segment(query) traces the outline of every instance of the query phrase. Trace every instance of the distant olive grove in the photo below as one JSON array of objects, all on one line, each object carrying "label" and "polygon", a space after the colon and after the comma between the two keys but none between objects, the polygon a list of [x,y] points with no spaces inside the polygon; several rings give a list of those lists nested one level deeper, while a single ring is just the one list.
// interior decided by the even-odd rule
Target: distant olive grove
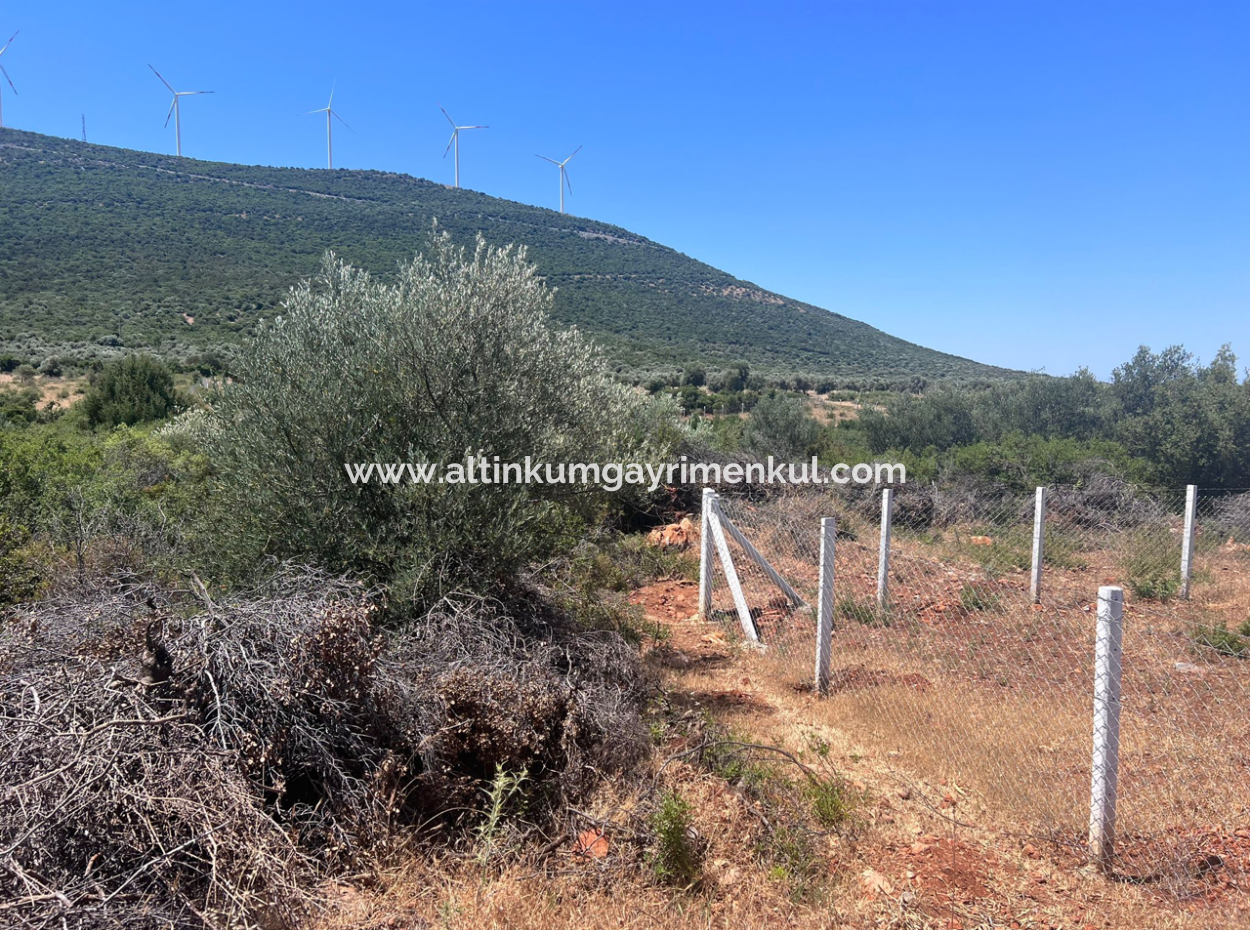
[{"label": "distant olive grove", "polygon": [[1131,359],[1115,369],[1109,383],[1100,383],[1086,370],[1065,378],[1034,377],[975,390],[957,387],[938,388],[919,396],[901,395],[879,409],[865,411],[861,426],[868,449],[876,455],[895,449],[942,454],[956,450],[990,446],[1029,437],[1045,441],[1085,443],[1094,454],[1139,462],[1148,480],[1169,485],[1197,484],[1208,488],[1242,488],[1250,486],[1250,380],[1238,372],[1236,357],[1227,345],[1206,365],[1178,346],[1156,353],[1143,346]]},{"label": "distant olive grove", "polygon": [[1133,480],[1175,486],[1192,483],[1214,489],[1250,488],[1250,380],[1238,371],[1236,355],[1226,345],[1209,363],[1201,363],[1179,346],[1156,353],[1145,347],[1114,371],[1109,382],[1101,382],[1085,369],[1065,378],[1036,375],[1000,382],[923,384],[893,391],[817,388],[823,401],[848,401],[855,414],[819,424],[810,413],[812,404],[801,394],[768,386],[745,366],[711,372],[689,368],[677,385],[651,385],[653,390],[671,395],[691,418],[696,437],[716,450],[793,458],[815,455],[828,462],[894,459],[907,463],[912,480],[930,481],[965,474],[1026,486],[1038,483],[1072,483],[1095,471],[1111,471]]}]

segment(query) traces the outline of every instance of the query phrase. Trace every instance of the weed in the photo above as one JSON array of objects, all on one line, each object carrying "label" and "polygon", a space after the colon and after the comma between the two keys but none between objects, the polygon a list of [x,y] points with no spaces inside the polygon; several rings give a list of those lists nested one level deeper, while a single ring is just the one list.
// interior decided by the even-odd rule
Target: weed
[{"label": "weed", "polygon": [[821,826],[830,829],[842,826],[848,821],[854,808],[854,800],[850,792],[849,785],[840,777],[835,776],[828,778],[819,778],[809,781],[805,789],[805,793],[811,806],[813,816]]},{"label": "weed", "polygon": [[977,611],[998,610],[1001,606],[1001,598],[983,585],[969,584],[963,584],[960,593],[960,602],[963,608],[968,611]]},{"label": "weed", "polygon": [[831,751],[831,744],[825,739],[814,734],[810,734],[808,740],[809,746],[816,755],[823,759],[828,757]]},{"label": "weed", "polygon": [[771,880],[788,884],[790,897],[794,902],[809,901],[818,896],[823,889],[820,880],[822,873],[820,858],[814,848],[810,834],[802,828],[783,823],[769,833],[757,848],[758,855],[770,866],[767,874]]},{"label": "weed", "polygon": [[644,620],[641,625],[644,632],[651,640],[653,645],[658,645],[669,641],[672,637],[672,629],[659,621],[648,622]]},{"label": "weed", "polygon": [[[712,772],[726,781],[751,791],[761,788],[773,778],[774,774],[770,766],[751,760],[743,748],[728,741],[714,743],[707,748],[704,754],[704,762]],[[732,735],[728,735],[728,740],[732,740]]]},{"label": "weed", "polygon": [[657,878],[664,882],[684,887],[692,886],[700,878],[703,852],[692,826],[692,806],[675,792],[669,791],[662,796],[659,806],[650,818],[650,825],[655,834],[653,846],[647,855],[647,861]]},{"label": "weed", "polygon": [[1213,649],[1218,654],[1240,659],[1250,658],[1250,643],[1242,637],[1250,635],[1250,620],[1240,627],[1238,632],[1233,632],[1220,625],[1200,626],[1195,627],[1191,634],[1191,639],[1196,647]]},{"label": "weed", "polygon": [[888,612],[873,604],[858,602],[846,596],[837,603],[837,613],[847,619],[868,627],[888,627],[892,623]]},{"label": "weed", "polygon": [[1090,566],[1083,554],[1084,544],[1080,535],[1074,532],[1049,527],[1045,529],[1043,556],[1045,566],[1059,569],[1084,570]]},{"label": "weed", "polygon": [[480,868],[485,868],[498,852],[498,842],[506,807],[520,792],[528,777],[528,772],[524,768],[514,775],[501,766],[497,765],[495,774],[489,787],[486,791],[488,806],[485,820],[476,827],[475,834],[477,845],[476,862]]},{"label": "weed", "polygon": [[1180,588],[1179,563],[1179,548],[1167,542],[1161,545],[1158,533],[1143,533],[1131,535],[1125,545],[1122,566],[1127,575],[1126,582],[1132,592],[1142,598],[1166,601],[1175,596]]}]

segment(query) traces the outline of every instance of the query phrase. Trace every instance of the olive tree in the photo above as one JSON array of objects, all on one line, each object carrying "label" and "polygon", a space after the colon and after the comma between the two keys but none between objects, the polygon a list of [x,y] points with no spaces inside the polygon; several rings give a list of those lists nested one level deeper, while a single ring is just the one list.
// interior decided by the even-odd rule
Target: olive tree
[{"label": "olive tree", "polygon": [[612,380],[596,349],[578,331],[558,328],[548,319],[553,296],[520,249],[488,247],[480,238],[471,256],[436,232],[428,254],[400,267],[393,280],[382,281],[327,254],[318,276],[293,288],[279,317],[264,325],[235,365],[236,381],[222,388],[195,431],[214,462],[222,522],[217,538],[236,560],[271,554],[360,571],[391,586],[397,596],[422,600],[452,587],[491,590],[531,563],[574,541],[608,502],[602,490],[578,485],[431,482],[352,483],[344,466],[353,463],[426,463],[444,469],[473,455],[490,463],[558,463],[657,460],[668,456],[680,430],[672,411]]},{"label": "olive tree", "polygon": [[805,455],[818,438],[819,426],[811,416],[805,402],[801,397],[774,392],[761,398],[752,409],[747,429],[747,442],[760,456],[771,455],[780,460],[793,461]]}]

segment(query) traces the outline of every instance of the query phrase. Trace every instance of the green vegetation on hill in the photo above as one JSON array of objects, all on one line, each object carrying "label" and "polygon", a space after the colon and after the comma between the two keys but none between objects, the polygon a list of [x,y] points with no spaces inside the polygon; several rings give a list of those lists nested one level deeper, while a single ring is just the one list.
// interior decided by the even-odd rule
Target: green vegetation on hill
[{"label": "green vegetation on hill", "polygon": [[261,317],[274,315],[291,284],[314,273],[325,251],[332,249],[346,261],[387,277],[425,247],[433,221],[464,246],[480,233],[493,244],[521,243],[557,295],[552,313],[558,322],[577,325],[601,344],[620,369],[638,375],[672,372],[693,361],[715,370],[743,360],[761,375],[854,378],[997,379],[1014,373],[920,347],[843,316],[768,292],[624,229],[389,172],[254,167],[195,161],[0,129],[0,354],[39,364],[51,355],[83,360],[138,348],[181,359],[210,356],[251,333]]}]

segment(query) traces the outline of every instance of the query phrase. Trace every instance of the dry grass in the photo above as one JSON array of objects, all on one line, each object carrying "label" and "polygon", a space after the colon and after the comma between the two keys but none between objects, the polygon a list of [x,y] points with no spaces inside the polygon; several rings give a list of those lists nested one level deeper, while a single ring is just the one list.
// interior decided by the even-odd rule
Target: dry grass
[{"label": "dry grass", "polygon": [[[1065,567],[1048,567],[1041,604],[1033,605],[1018,550],[1028,539],[997,531],[991,546],[969,544],[969,536],[987,534],[983,525],[952,526],[933,533],[897,532],[892,546],[890,611],[875,611],[876,531],[850,514],[858,538],[839,539],[833,693],[813,706],[814,717],[837,728],[866,752],[887,760],[889,771],[936,807],[951,793],[999,837],[1044,837],[1058,856],[1083,860],[1089,787],[1094,611],[1098,585],[1127,582],[1129,542],[1113,530],[1086,533],[1078,547],[1067,543],[1057,554]],[[1250,615],[1250,559],[1235,546],[1200,540],[1194,599],[1162,602],[1128,593],[1125,622],[1118,868],[1124,876],[1144,878],[1151,893],[1165,896],[1176,913],[1197,899],[1235,897],[1229,887],[1250,882],[1250,717],[1250,663],[1195,644],[1197,625],[1233,630]],[[768,650],[749,664],[768,681],[793,689],[811,687],[815,627],[810,612],[793,610],[759,571],[740,559],[738,569]],[[729,513],[809,602],[816,602],[815,515],[810,501],[786,498],[736,503]],[[718,574],[714,602],[731,638],[738,627],[727,588]],[[1156,541],[1167,561],[1180,547],[1169,524]],[[1135,522],[1151,516],[1139,506]]]},{"label": "dry grass", "polygon": [[[1197,899],[1181,905],[1152,886],[1106,881],[1065,848],[1015,834],[994,807],[1020,798],[1013,794],[943,776],[943,762],[966,721],[953,711],[954,701],[939,701],[903,681],[910,667],[902,663],[890,671],[900,678],[863,685],[850,662],[841,665],[853,686],[824,699],[795,687],[794,668],[774,652],[761,655],[736,643],[732,626],[693,619],[697,587],[677,580],[652,585],[635,595],[651,620],[669,631],[649,651],[648,663],[659,678],[657,751],[636,780],[608,785],[581,809],[605,826],[608,854],[597,859],[578,854],[574,836],[588,822],[570,823],[547,859],[519,847],[506,863],[485,871],[461,860],[422,859],[384,875],[375,887],[342,889],[338,913],[323,926],[329,930],[363,930],[374,927],[503,928],[727,928],[803,927],[920,930],[961,927],[1189,929],[1250,925],[1244,898]],[[784,749],[805,766],[844,778],[857,797],[852,823],[808,847],[815,883],[797,886],[761,841],[769,835],[750,775],[680,757],[692,745],[684,725],[709,720],[737,737]],[[645,842],[635,830],[656,779],[691,802],[695,830],[707,844],[703,882],[682,891],[661,884],[645,866]],[[984,689],[970,686],[959,695],[970,716],[994,713],[1002,738],[978,749],[987,772],[1000,772],[1019,743],[1009,731],[1030,726],[1027,705],[998,710]],[[899,750],[887,736],[896,728],[913,731],[919,721],[939,732],[929,743]],[[882,720],[865,711],[864,692],[875,690],[887,704],[901,703],[913,717]],[[1077,742],[1036,747],[1038,758],[1084,756]]]},{"label": "dry grass", "polygon": [[41,409],[49,407],[56,410],[65,409],[82,399],[88,383],[86,378],[51,377],[44,375],[37,375],[28,382],[21,379],[10,373],[0,373],[0,389],[16,387],[24,388],[28,386],[33,387],[39,391],[38,405]]}]

